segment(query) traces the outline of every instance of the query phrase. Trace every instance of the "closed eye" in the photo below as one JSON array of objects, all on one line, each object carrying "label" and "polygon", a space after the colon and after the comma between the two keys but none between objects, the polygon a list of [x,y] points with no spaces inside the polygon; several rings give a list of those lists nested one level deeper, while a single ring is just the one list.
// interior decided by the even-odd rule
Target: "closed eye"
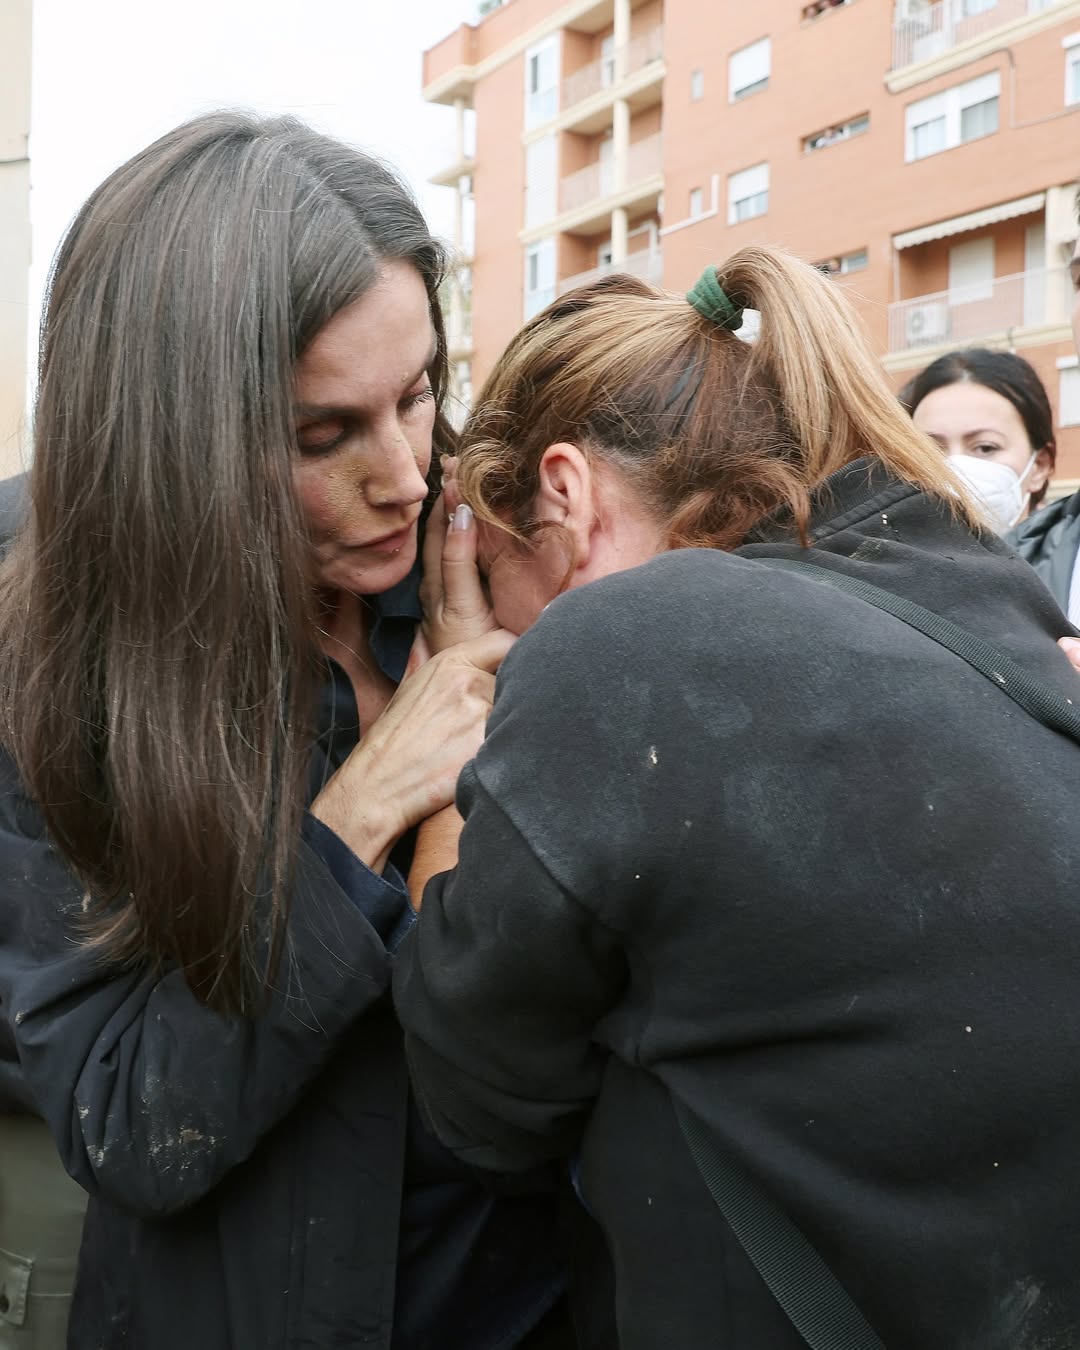
[{"label": "closed eye", "polygon": [[300,426],[297,431],[297,444],[302,454],[312,455],[326,453],[336,448],[346,437],[347,429],[343,418],[326,419]]},{"label": "closed eye", "polygon": [[403,412],[408,412],[422,405],[434,401],[435,394],[429,383],[423,389],[407,394],[403,399],[400,406]]}]

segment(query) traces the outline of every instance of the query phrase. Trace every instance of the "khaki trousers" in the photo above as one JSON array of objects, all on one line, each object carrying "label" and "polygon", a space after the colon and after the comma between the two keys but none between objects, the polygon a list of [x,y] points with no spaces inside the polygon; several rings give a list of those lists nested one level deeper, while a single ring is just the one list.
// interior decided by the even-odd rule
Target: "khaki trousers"
[{"label": "khaki trousers", "polygon": [[80,1187],[66,1175],[47,1127],[35,1117],[0,1114],[0,1350],[64,1350],[69,1312],[87,1197]]}]

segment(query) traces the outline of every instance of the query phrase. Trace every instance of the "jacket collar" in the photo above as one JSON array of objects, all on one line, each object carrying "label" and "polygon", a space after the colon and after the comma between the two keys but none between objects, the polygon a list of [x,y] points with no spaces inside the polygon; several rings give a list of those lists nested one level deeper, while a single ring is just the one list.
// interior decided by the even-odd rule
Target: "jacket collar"
[{"label": "jacket collar", "polygon": [[[845,466],[826,479],[813,493],[811,498],[810,539],[817,542],[875,513],[884,511],[901,501],[921,495],[921,489],[915,485],[898,480],[877,461],[863,457]],[[792,523],[790,512],[785,508],[760,523],[747,537],[745,544],[791,541]]]}]

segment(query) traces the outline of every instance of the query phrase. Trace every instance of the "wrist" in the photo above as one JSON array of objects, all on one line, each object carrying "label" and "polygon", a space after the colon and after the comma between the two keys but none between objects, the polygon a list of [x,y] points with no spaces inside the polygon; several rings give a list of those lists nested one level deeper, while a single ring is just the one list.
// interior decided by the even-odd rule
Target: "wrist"
[{"label": "wrist", "polygon": [[379,799],[377,793],[362,804],[332,779],[309,806],[310,814],[335,833],[356,857],[380,875],[386,865],[390,850],[405,831],[404,825],[398,820],[387,802]]}]

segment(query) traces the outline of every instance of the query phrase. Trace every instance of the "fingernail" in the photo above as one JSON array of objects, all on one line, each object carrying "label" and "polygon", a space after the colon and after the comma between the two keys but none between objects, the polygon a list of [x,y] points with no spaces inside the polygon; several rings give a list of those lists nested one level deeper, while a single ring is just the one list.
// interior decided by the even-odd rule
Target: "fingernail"
[{"label": "fingernail", "polygon": [[452,528],[457,531],[465,531],[469,529],[473,521],[473,513],[471,508],[467,505],[463,503],[456,508],[454,515]]}]

